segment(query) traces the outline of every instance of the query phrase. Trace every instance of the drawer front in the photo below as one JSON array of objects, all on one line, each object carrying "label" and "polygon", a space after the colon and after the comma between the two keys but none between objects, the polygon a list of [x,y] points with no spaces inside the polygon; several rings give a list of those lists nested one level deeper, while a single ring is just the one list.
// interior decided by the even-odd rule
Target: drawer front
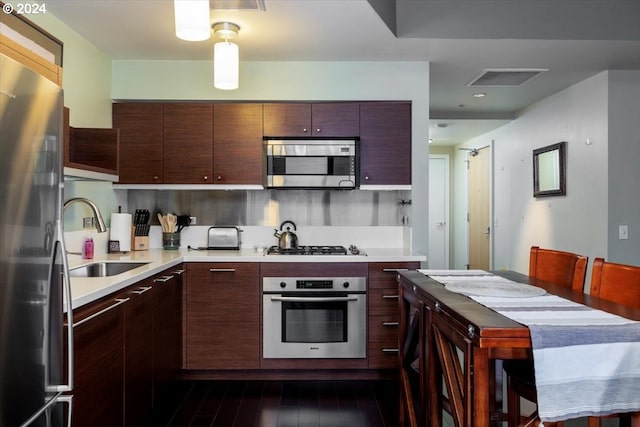
[{"label": "drawer front", "polygon": [[396,288],[386,288],[384,289],[369,289],[368,293],[369,315],[398,315],[398,293],[400,291]]},{"label": "drawer front", "polygon": [[398,314],[392,314],[390,315],[370,315],[368,318],[368,365],[370,369],[392,369],[397,368],[399,364],[398,359]]},{"label": "drawer front", "polygon": [[370,369],[398,369],[400,365],[398,358],[398,345],[397,340],[395,342],[377,343],[370,343],[368,347],[368,365]]},{"label": "drawer front", "polygon": [[397,348],[398,334],[398,329],[399,325],[398,320],[398,316],[369,316],[368,321],[369,342],[395,342]]},{"label": "drawer front", "polygon": [[419,268],[420,262],[391,262],[389,263],[370,263],[368,271],[369,275],[369,288],[382,288],[393,287],[397,285],[396,280],[397,270],[415,269]]}]

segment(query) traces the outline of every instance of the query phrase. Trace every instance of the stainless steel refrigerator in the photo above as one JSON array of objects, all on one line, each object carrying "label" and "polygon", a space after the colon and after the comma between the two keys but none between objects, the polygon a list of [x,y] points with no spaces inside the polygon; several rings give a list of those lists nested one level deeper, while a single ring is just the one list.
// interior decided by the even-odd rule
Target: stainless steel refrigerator
[{"label": "stainless steel refrigerator", "polygon": [[72,325],[64,325],[63,298],[71,308],[67,265],[62,236],[62,121],[62,91],[58,86],[0,53],[0,426],[64,426],[70,422],[70,392],[72,388]]}]

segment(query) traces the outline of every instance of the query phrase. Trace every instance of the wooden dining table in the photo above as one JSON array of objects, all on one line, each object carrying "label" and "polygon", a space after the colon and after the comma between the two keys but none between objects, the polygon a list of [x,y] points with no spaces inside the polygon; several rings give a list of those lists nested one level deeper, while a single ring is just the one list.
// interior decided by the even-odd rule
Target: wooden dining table
[{"label": "wooden dining table", "polygon": [[[528,327],[506,317],[462,294],[449,291],[440,283],[417,270],[398,271],[400,320],[399,339],[399,355],[401,366],[400,421],[403,426],[420,426],[439,427],[443,425],[443,413],[449,413],[457,427],[486,427],[502,423],[507,418],[502,409],[500,387],[496,387],[496,361],[510,359],[532,359],[531,339]],[[543,288],[549,293],[597,309],[605,311],[633,320],[640,320],[640,310],[607,301],[510,271],[500,271],[492,273],[514,281]]]}]

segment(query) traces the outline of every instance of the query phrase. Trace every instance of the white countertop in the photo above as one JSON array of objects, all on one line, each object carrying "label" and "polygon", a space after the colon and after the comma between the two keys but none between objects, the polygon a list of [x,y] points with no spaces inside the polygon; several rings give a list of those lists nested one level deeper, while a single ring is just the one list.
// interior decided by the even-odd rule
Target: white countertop
[{"label": "white countertop", "polygon": [[91,260],[84,260],[76,255],[68,255],[70,268],[103,261],[140,262],[148,262],[148,264],[114,276],[94,278],[71,277],[72,308],[74,309],[119,291],[144,279],[184,262],[337,262],[341,263],[348,262],[398,262],[425,261],[426,257],[422,255],[412,254],[410,250],[394,248],[374,248],[362,249],[363,255],[315,255],[311,256],[295,255],[266,255],[253,249],[196,251],[196,250],[181,249],[174,251],[159,249],[151,249],[147,251],[134,251],[124,254],[110,254],[98,256]]}]

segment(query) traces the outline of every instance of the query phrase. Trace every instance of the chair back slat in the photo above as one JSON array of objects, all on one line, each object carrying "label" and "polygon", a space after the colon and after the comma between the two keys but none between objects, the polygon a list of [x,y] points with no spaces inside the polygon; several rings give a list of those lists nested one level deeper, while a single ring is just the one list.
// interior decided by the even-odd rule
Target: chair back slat
[{"label": "chair back slat", "polygon": [[606,300],[640,309],[640,267],[622,264],[607,262],[602,258],[596,258],[593,265],[590,289],[590,294]]},{"label": "chair back slat", "polygon": [[573,290],[583,292],[585,280],[588,257],[568,252],[546,249],[542,249],[536,246],[532,246],[530,253],[530,257],[529,276],[535,278],[569,288]]}]

